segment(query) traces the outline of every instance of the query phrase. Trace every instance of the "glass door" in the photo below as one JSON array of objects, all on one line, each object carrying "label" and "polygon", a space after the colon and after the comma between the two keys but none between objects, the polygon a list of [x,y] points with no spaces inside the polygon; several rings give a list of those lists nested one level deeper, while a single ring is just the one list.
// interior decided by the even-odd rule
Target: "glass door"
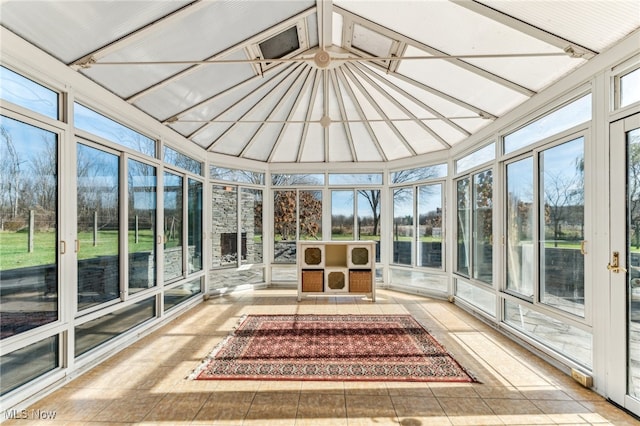
[{"label": "glass door", "polygon": [[615,402],[636,414],[640,414],[640,113],[611,124],[610,190],[611,204],[611,245],[610,258],[606,266],[609,271],[612,301],[611,318],[612,347],[617,349],[612,350],[609,376],[612,380],[609,387],[609,397]]}]

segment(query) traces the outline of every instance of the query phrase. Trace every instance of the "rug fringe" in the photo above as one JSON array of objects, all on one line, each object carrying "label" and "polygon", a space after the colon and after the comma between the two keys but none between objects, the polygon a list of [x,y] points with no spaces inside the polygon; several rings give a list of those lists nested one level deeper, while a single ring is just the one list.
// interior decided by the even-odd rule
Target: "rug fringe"
[{"label": "rug fringe", "polygon": [[199,366],[194,369],[185,379],[192,380],[196,380],[202,371],[206,368],[209,363],[225,345],[229,340],[235,336],[235,332],[239,327],[247,318],[247,314],[243,314],[239,319],[234,327],[233,327],[231,332],[215,346],[201,362]]}]

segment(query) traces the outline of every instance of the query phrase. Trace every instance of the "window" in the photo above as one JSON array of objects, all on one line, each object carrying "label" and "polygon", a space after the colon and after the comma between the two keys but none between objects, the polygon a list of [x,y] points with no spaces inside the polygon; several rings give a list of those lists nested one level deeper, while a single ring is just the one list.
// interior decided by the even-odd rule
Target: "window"
[{"label": "window", "polygon": [[163,146],[163,156],[164,162],[181,168],[191,172],[198,175],[202,175],[202,163],[190,157],[172,149],[167,146]]},{"label": "window", "polygon": [[376,261],[380,262],[380,205],[381,201],[380,197],[381,191],[373,188],[370,189],[331,190],[331,240],[361,240],[376,241]]},{"label": "window", "polygon": [[276,190],[274,194],[274,263],[296,263],[296,239],[322,239],[322,192],[318,190]]},{"label": "window", "polygon": [[156,157],[156,142],[153,140],[125,126],[78,103],[74,103],[74,124],[76,128],[83,130],[141,153],[152,157]]},{"label": "window", "polygon": [[422,185],[417,187],[417,240],[416,266],[438,268],[442,268],[444,232],[443,223],[443,207],[442,203],[443,199],[442,185],[436,184],[434,185]]},{"label": "window", "polygon": [[393,257],[392,262],[396,264],[407,265],[412,265],[412,258],[414,239],[413,235],[415,226],[414,221],[414,197],[413,188],[402,188],[393,190]]},{"label": "window", "polygon": [[441,164],[439,165],[429,166],[410,169],[393,172],[391,174],[391,183],[395,184],[409,182],[413,182],[436,178],[442,178],[447,176],[447,164]]},{"label": "window", "polygon": [[0,115],[0,220],[2,224],[0,235],[0,296],[0,338],[4,339],[54,321],[58,320],[58,262],[57,258],[58,188],[57,160],[58,138],[56,134]]},{"label": "window", "polygon": [[354,240],[354,204],[355,202],[353,190],[331,190],[331,208],[332,212],[331,219],[331,240]]},{"label": "window", "polygon": [[342,174],[329,174],[329,185],[361,185],[382,184],[382,174],[364,174],[360,173]]},{"label": "window", "polygon": [[489,169],[460,179],[456,183],[457,215],[457,246],[456,273],[469,277],[488,284],[492,284],[492,258],[493,254],[492,243],[493,184],[492,173]]},{"label": "window", "polygon": [[578,138],[543,151],[539,155],[539,211],[540,233],[539,250],[540,302],[579,316],[584,316],[584,256],[580,247],[584,239],[584,138]]},{"label": "window", "polygon": [[238,183],[248,183],[260,185],[265,185],[265,178],[264,173],[244,170],[233,169],[217,166],[210,166],[210,175],[212,179]]},{"label": "window", "polygon": [[58,93],[51,90],[6,68],[0,65],[0,99],[8,101],[37,113],[42,114],[53,119],[59,119]]},{"label": "window", "polygon": [[620,107],[622,108],[637,102],[640,101],[640,67],[620,77],[619,81],[620,91]]},{"label": "window", "polygon": [[393,194],[394,203],[393,208],[394,219],[393,228],[393,263],[401,265],[411,265],[442,269],[443,265],[443,244],[444,240],[443,223],[443,196],[442,183],[430,184],[394,189]]},{"label": "window", "polygon": [[300,44],[298,38],[298,34],[297,27],[294,26],[282,32],[271,38],[259,43],[259,47],[264,59],[275,59],[284,57],[289,54],[294,52],[300,48]]},{"label": "window", "polygon": [[156,192],[157,184],[155,167],[129,158],[127,167],[128,181],[128,254],[129,258],[128,289],[129,294],[156,286]]},{"label": "window", "polygon": [[125,332],[155,317],[156,313],[156,297],[151,297],[146,299],[122,308],[95,319],[90,320],[82,324],[75,327],[75,356],[78,357],[86,352],[103,344]]},{"label": "window", "polygon": [[251,264],[263,264],[263,191],[259,189],[241,188],[241,224],[242,228],[241,232],[245,235],[246,247],[246,251],[241,259],[242,263]]},{"label": "window", "polygon": [[298,221],[299,227],[299,240],[322,240],[322,191],[318,190],[302,190],[298,192],[299,200],[299,217]]},{"label": "window", "polygon": [[120,242],[119,187],[120,183],[119,172],[119,156],[84,144],[77,144],[77,234],[78,290],[77,298],[78,310],[83,310],[99,304],[120,298]]},{"label": "window", "polygon": [[506,167],[506,185],[507,189],[506,212],[506,254],[507,276],[506,289],[527,298],[533,298],[534,255],[533,251],[534,219],[533,196],[533,157],[529,157],[510,163]]},{"label": "window", "polygon": [[[584,256],[581,249],[584,238],[584,137],[579,137],[551,147],[539,150],[532,156],[507,164],[506,174],[507,180],[507,290],[535,303],[539,302],[571,314],[584,317]],[[534,157],[538,165],[538,171],[534,172]],[[534,186],[535,179],[539,183]]]},{"label": "window", "polygon": [[375,261],[380,263],[381,241],[381,189],[361,189],[357,191],[357,195],[356,235],[357,240],[377,241]]},{"label": "window", "polygon": [[325,174],[272,174],[272,186],[315,186],[324,185],[325,179]]},{"label": "window", "polygon": [[[212,265],[214,268],[238,265],[238,202],[237,198],[238,190],[237,186],[227,185],[222,186],[216,185],[212,185],[212,227],[211,231]],[[241,255],[246,252],[246,237],[241,240]]]},{"label": "window", "polygon": [[60,366],[59,355],[59,336],[55,335],[16,350],[0,357],[0,395],[4,395],[24,384],[33,380],[47,372],[55,369]]},{"label": "window", "polygon": [[165,290],[163,298],[165,312],[175,307],[192,298],[196,295],[201,293],[201,279],[200,278],[187,282]]},{"label": "window", "polygon": [[455,162],[456,173],[462,173],[475,167],[488,162],[495,158],[495,143],[492,143],[467,155],[459,159]]},{"label": "window", "polygon": [[590,120],[592,116],[591,107],[592,96],[590,93],[536,120],[516,131],[504,137],[504,152],[509,153],[525,147],[531,144]]},{"label": "window", "polygon": [[190,178],[187,180],[188,184],[187,231],[188,235],[187,262],[188,274],[201,271],[203,266],[202,261],[202,251],[203,219],[202,215],[203,207],[203,186],[202,182]]},{"label": "window", "polygon": [[164,281],[166,283],[171,282],[183,277],[184,272],[183,263],[183,223],[184,219],[183,206],[183,177],[169,172],[164,172]]}]

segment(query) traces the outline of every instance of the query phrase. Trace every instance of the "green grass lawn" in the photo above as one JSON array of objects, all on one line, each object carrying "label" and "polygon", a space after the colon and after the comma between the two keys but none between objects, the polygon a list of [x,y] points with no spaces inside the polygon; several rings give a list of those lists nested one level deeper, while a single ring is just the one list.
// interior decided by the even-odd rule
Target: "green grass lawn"
[{"label": "green grass lawn", "polygon": [[[21,232],[0,232],[0,270],[5,270],[42,265],[54,264],[56,260],[56,232],[40,232],[34,234],[34,252],[28,253],[28,234]],[[94,245],[92,232],[79,232],[80,250],[77,259],[88,259],[103,256],[110,256],[118,253],[118,236],[117,231],[100,231],[97,236],[97,241]],[[139,231],[138,244],[135,243],[135,237],[133,232],[129,232],[129,249],[130,253],[139,252],[147,252],[152,250],[154,246],[154,239],[152,230]],[[74,241],[66,242],[66,251],[74,250]],[[171,241],[165,246],[168,248],[179,245],[177,241]]]}]

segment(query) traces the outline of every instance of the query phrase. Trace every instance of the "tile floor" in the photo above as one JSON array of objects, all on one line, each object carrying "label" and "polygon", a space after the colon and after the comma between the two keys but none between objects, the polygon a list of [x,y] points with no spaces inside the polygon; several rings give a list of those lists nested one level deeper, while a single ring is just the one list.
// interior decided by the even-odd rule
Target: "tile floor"
[{"label": "tile floor", "polygon": [[[430,425],[636,425],[640,422],[609,403],[454,305],[447,302],[388,291],[378,291],[375,304],[360,297],[307,298],[298,304],[295,289],[267,289],[210,299],[36,403],[29,410],[55,411],[55,419],[37,423],[51,425],[118,425],[122,424],[165,425],[377,425],[425,426]],[[475,374],[481,383],[467,384],[429,383],[270,381],[194,381],[185,379],[215,345],[229,333],[241,315],[259,313],[319,313],[330,314],[363,313],[412,314],[450,351],[459,362]],[[26,420],[12,420],[2,424],[26,425]]]}]

